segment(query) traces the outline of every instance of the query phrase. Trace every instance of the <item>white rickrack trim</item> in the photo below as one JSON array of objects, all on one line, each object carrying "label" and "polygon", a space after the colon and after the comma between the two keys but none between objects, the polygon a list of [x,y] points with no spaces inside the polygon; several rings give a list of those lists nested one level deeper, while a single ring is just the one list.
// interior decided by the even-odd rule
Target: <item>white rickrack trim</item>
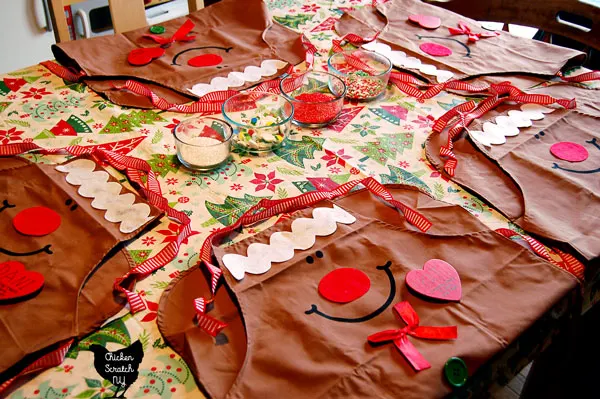
[{"label": "white rickrack trim", "polygon": [[216,77],[211,80],[210,84],[206,83],[199,83],[187,90],[200,97],[210,92],[226,90],[230,88],[240,87],[249,82],[258,82],[261,78],[274,75],[276,74],[278,70],[289,64],[283,61],[270,59],[271,60],[263,60],[260,67],[254,66],[249,66],[245,67],[244,72],[230,72],[227,77]]},{"label": "white rickrack trim", "polygon": [[373,51],[386,57],[389,58],[393,65],[399,67],[409,69],[416,69],[426,75],[430,75],[435,76],[438,83],[442,83],[451,79],[454,75],[451,71],[443,70],[439,70],[434,65],[424,64],[417,58],[407,56],[405,52],[392,50],[390,46],[380,42],[375,41],[362,45],[362,47],[367,50]]}]

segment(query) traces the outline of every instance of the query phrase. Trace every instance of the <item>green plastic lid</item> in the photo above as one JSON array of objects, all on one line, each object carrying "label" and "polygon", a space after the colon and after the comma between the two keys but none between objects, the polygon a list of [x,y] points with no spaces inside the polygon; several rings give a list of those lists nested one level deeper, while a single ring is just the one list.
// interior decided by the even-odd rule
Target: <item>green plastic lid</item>
[{"label": "green plastic lid", "polygon": [[463,386],[466,382],[468,377],[468,371],[467,367],[465,363],[461,358],[455,357],[451,357],[445,364],[444,369],[444,373],[446,378],[450,384],[455,387],[459,387]]},{"label": "green plastic lid", "polygon": [[165,30],[164,26],[159,25],[155,25],[155,26],[150,27],[150,32],[156,34],[161,34],[165,32]]}]

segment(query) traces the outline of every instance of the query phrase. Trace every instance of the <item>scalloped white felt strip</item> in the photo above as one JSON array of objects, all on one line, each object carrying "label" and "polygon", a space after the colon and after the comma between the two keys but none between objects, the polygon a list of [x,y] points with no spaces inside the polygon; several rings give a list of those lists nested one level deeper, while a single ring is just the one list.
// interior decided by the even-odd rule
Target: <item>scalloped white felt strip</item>
[{"label": "scalloped white felt strip", "polygon": [[380,42],[375,41],[362,45],[362,47],[367,50],[373,51],[389,58],[394,66],[410,69],[417,69],[424,74],[435,76],[438,83],[442,83],[451,79],[454,75],[451,71],[443,70],[438,70],[436,66],[428,64],[423,64],[420,59],[407,56],[405,52],[392,50],[390,46]]},{"label": "scalloped white felt strip", "polygon": [[243,280],[245,273],[256,274],[262,274],[270,270],[272,263],[284,262],[293,258],[295,249],[304,250],[311,248],[315,244],[316,236],[327,236],[333,234],[337,229],[337,223],[351,224],[356,221],[355,217],[335,204],[333,208],[314,208],[312,214],[313,218],[299,218],[293,221],[291,227],[292,232],[277,232],[272,234],[269,239],[269,244],[257,243],[250,244],[247,249],[247,256],[236,254],[225,254],[222,259],[224,265],[237,280]]},{"label": "scalloped white felt strip", "polygon": [[520,128],[532,127],[532,120],[540,120],[544,118],[545,114],[553,112],[555,110],[538,104],[522,104],[520,110],[512,110],[508,111],[508,116],[502,115],[496,117],[495,122],[484,122],[482,126],[482,131],[469,130],[469,134],[472,139],[485,146],[500,145],[506,143],[506,137],[517,136],[520,132]]},{"label": "scalloped white felt strip", "polygon": [[65,179],[70,185],[79,186],[78,193],[86,198],[93,198],[92,207],[96,209],[107,210],[104,216],[109,222],[120,223],[119,230],[126,234],[134,231],[153,218],[150,217],[151,209],[146,203],[135,203],[135,195],[131,193],[119,194],[121,190],[121,185],[115,182],[108,182],[109,176],[107,172],[103,171],[94,171],[95,164],[92,160],[81,159],[62,165],[57,166],[56,170],[67,174]]},{"label": "scalloped white felt strip", "polygon": [[193,86],[189,91],[200,97],[208,93],[215,91],[220,91],[242,86],[247,82],[257,82],[263,77],[271,76],[277,73],[278,70],[286,66],[286,62],[278,60],[263,60],[260,67],[254,66],[247,66],[244,70],[244,72],[230,72],[227,77],[216,77],[212,79],[210,83],[199,83]]}]

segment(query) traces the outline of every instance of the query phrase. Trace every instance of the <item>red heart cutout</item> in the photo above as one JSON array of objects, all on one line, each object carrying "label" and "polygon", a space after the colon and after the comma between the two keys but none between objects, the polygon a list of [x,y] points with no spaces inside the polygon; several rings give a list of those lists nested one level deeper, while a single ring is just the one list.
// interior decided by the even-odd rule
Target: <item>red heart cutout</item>
[{"label": "red heart cutout", "polygon": [[165,49],[160,47],[153,47],[151,48],[141,48],[135,49],[130,52],[128,56],[128,62],[133,65],[138,66],[142,66],[150,63],[154,59],[161,57],[165,53]]},{"label": "red heart cutout", "polygon": [[452,54],[452,50],[449,48],[445,46],[436,43],[426,42],[427,43],[423,43],[419,46],[421,50],[430,55],[443,57],[444,56],[448,56]]},{"label": "red heart cutout", "polygon": [[219,65],[223,61],[222,57],[216,54],[204,54],[192,58],[188,61],[188,65],[195,67],[207,67]]},{"label": "red heart cutout", "polygon": [[448,263],[442,260],[436,259],[431,259],[425,263],[422,270],[412,270],[406,275],[405,282],[411,289],[424,296],[438,300],[451,301],[459,301],[462,295],[461,282],[457,271]]},{"label": "red heart cutout", "polygon": [[409,15],[409,21],[419,24],[422,27],[428,29],[436,29],[441,26],[441,20],[439,17],[423,15]]},{"label": "red heart cutout", "polygon": [[28,296],[40,290],[44,284],[44,279],[43,275],[37,272],[29,271],[25,270],[25,266],[21,263],[16,261],[9,261],[7,262],[0,263],[0,301],[8,301]]}]

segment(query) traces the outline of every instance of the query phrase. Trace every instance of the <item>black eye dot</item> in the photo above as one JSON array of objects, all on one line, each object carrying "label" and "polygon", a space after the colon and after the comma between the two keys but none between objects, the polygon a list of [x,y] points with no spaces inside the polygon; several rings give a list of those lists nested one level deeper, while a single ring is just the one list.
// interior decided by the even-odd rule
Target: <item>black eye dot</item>
[{"label": "black eye dot", "polygon": [[541,130],[539,134],[542,136],[546,135],[544,134],[546,133],[542,131]]},{"label": "black eye dot", "polygon": [[72,211],[76,210],[78,206],[79,205],[75,204],[69,209]]},{"label": "black eye dot", "polygon": [[316,255],[317,258],[323,258],[324,255],[323,254],[321,251],[316,251],[315,255]]},{"label": "black eye dot", "polygon": [[65,201],[65,205],[69,206],[73,202],[72,199],[68,198],[70,199],[68,199]]},{"label": "black eye dot", "polygon": [[538,134],[535,134],[535,138],[539,140],[540,138]]},{"label": "black eye dot", "polygon": [[310,264],[314,263],[314,258],[311,256],[307,256],[306,258],[306,262]]},{"label": "black eye dot", "polygon": [[223,68],[220,66],[215,67],[218,69],[219,69]]}]

